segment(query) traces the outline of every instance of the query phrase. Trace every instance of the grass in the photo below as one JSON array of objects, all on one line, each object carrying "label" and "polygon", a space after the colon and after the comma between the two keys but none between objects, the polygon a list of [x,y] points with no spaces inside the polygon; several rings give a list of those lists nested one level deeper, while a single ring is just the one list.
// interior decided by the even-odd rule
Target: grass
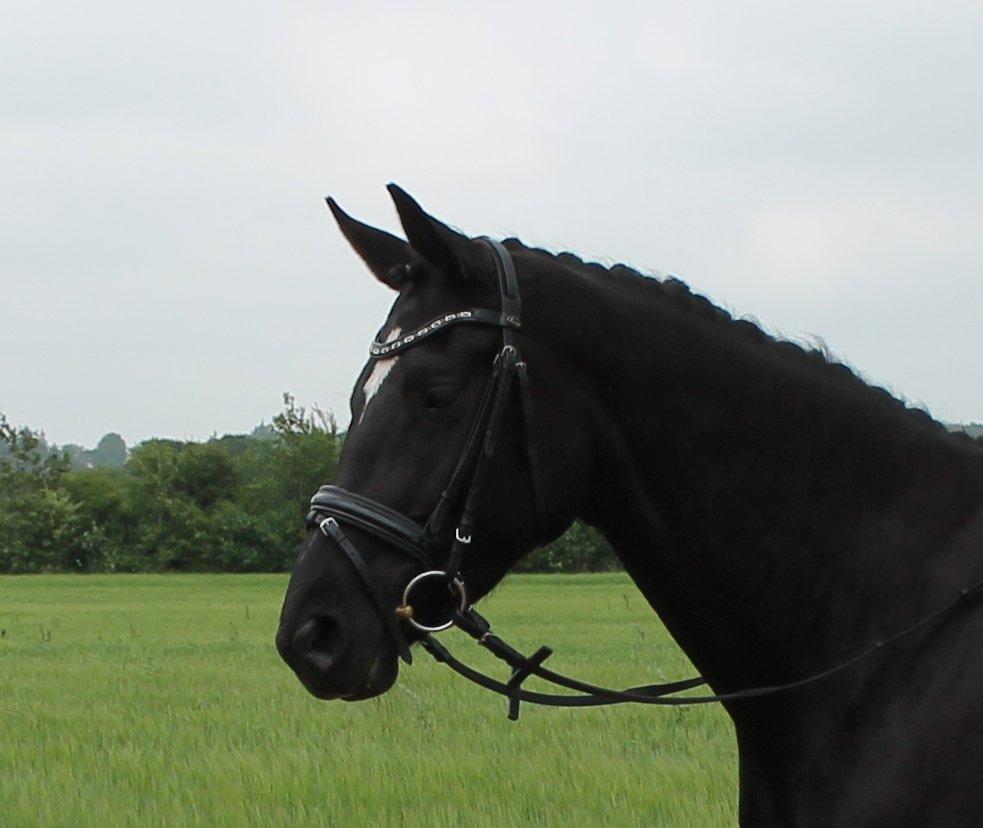
[{"label": "grass", "polygon": [[[259,575],[0,576],[0,826],[67,826],[151,824],[477,826],[576,824],[698,826],[734,824],[736,817],[736,751],[728,718],[717,708],[672,709],[628,707],[588,710],[525,708],[518,724],[506,721],[504,701],[467,683],[422,653],[382,698],[355,704],[320,702],[308,696],[276,654],[272,643],[286,577]],[[622,685],[689,675],[693,671],[625,575],[513,576],[482,605],[500,633],[528,650],[547,642],[557,649],[550,666],[593,680]],[[453,632],[442,637],[470,661],[491,667],[472,643]]]}]

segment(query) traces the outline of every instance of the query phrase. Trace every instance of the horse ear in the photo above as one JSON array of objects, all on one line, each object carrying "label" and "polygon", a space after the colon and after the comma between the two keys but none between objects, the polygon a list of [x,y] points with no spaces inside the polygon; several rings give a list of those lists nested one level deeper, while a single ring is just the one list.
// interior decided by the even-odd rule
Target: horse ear
[{"label": "horse ear", "polygon": [[327,197],[326,201],[343,234],[374,275],[382,282],[391,288],[398,291],[403,286],[410,271],[410,266],[415,257],[407,242],[385,231],[372,227],[353,218],[342,210],[333,198]]},{"label": "horse ear", "polygon": [[487,264],[471,239],[449,227],[425,212],[411,196],[395,184],[390,183],[387,188],[394,202],[401,222],[412,249],[442,272],[459,280],[473,280],[486,277]]}]

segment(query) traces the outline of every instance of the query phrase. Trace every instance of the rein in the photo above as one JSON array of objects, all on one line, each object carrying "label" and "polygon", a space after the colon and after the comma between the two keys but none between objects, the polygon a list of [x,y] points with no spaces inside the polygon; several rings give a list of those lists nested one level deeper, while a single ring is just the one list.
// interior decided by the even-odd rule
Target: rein
[{"label": "rein", "polygon": [[[404,624],[417,632],[422,647],[437,660],[469,680],[509,699],[508,719],[518,720],[520,702],[557,707],[582,707],[632,703],[678,706],[740,701],[792,691],[833,676],[949,614],[983,592],[983,580],[963,590],[954,600],[911,626],[828,669],[788,683],[702,696],[678,696],[674,694],[707,684],[703,677],[617,690],[586,683],[542,666],[554,651],[543,645],[528,657],[494,634],[488,621],[471,606],[460,567],[470,545],[483,475],[495,449],[504,412],[513,384],[518,384],[536,515],[541,518],[543,505],[537,442],[531,427],[533,410],[527,366],[521,357],[515,332],[521,328],[521,303],[515,269],[510,255],[501,243],[482,237],[495,262],[500,296],[500,310],[474,308],[446,314],[391,342],[374,341],[370,349],[370,360],[387,359],[458,323],[500,327],[502,340],[473,422],[453,472],[424,527],[399,512],[373,500],[332,485],[322,486],[312,499],[306,526],[318,529],[348,557],[372,599],[403,661],[413,663]],[[343,530],[342,524],[359,528],[420,563],[422,569],[404,588],[401,605],[393,608],[373,579],[365,559]],[[509,680],[501,682],[457,660],[433,635],[455,625],[512,669]],[[419,584],[431,580],[445,583],[454,605],[446,621],[428,625],[416,618],[411,598]],[[442,566],[438,562],[442,544],[438,540],[448,523],[452,508],[463,500],[451,545]],[[528,690],[521,686],[531,675],[575,694],[552,694]]]}]

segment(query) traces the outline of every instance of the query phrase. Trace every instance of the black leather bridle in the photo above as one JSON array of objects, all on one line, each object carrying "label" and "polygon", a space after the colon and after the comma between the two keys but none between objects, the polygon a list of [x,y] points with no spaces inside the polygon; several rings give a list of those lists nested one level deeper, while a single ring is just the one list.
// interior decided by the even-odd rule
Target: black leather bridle
[{"label": "black leather bridle", "polygon": [[[477,504],[487,464],[494,454],[502,420],[514,384],[518,384],[525,423],[525,443],[532,481],[534,507],[539,517],[542,499],[538,468],[537,443],[531,428],[532,408],[527,367],[520,354],[515,332],[521,328],[521,302],[515,270],[510,254],[500,242],[482,238],[495,263],[500,304],[499,310],[473,308],[445,314],[391,341],[375,341],[370,348],[370,360],[388,359],[455,325],[475,324],[500,328],[501,341],[471,427],[449,481],[423,527],[390,507],[333,485],[322,486],[312,499],[307,521],[309,528],[317,527],[343,550],[359,573],[383,619],[401,657],[409,664],[413,659],[400,621],[408,624],[422,634],[425,647],[431,633],[447,629],[473,613],[460,570],[462,559],[471,542]],[[364,558],[343,531],[343,523],[358,527],[419,562],[423,570],[406,585],[401,607],[389,607],[369,574]],[[415,617],[410,599],[417,584],[430,579],[441,579],[447,583],[457,607],[445,622],[428,626]],[[449,552],[444,561],[439,563],[440,543],[453,509],[461,506]]]},{"label": "black leather bridle", "polygon": [[[456,324],[476,324],[499,327],[502,339],[472,425],[453,472],[424,527],[390,507],[333,485],[322,486],[312,499],[307,528],[318,529],[344,552],[359,575],[404,662],[413,662],[404,624],[416,629],[423,649],[464,677],[509,699],[509,719],[518,719],[520,701],[549,706],[579,707],[634,703],[680,706],[757,698],[797,689],[838,673],[955,610],[965,600],[983,593],[983,580],[971,586],[938,611],[830,669],[784,684],[702,696],[678,696],[672,695],[707,683],[702,677],[616,690],[586,683],[549,670],[542,664],[554,651],[544,645],[527,657],[491,632],[490,624],[470,604],[460,566],[471,541],[480,489],[487,464],[494,454],[503,416],[513,385],[518,385],[525,428],[525,442],[537,519],[543,507],[537,442],[532,426],[533,413],[528,369],[520,354],[516,333],[521,327],[521,303],[515,270],[510,254],[501,243],[482,237],[495,260],[501,309],[468,309],[444,315],[390,342],[375,341],[369,350],[372,361],[389,358]],[[344,526],[360,528],[418,563],[422,570],[405,585],[401,605],[393,608],[372,578],[366,561],[344,531]],[[499,681],[460,662],[433,635],[455,625],[512,668],[508,682]],[[427,580],[439,580],[447,585],[453,605],[448,618],[440,624],[426,624],[416,617],[411,598],[418,585]],[[521,684],[532,675],[576,694],[549,694],[525,689]],[[452,543],[442,563],[440,541],[455,506],[462,503]]]}]

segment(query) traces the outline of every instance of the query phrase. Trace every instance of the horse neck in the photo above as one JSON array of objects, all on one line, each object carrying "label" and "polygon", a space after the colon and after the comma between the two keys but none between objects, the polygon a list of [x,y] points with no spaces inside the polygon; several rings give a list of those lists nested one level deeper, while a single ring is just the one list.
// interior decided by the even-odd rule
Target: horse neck
[{"label": "horse neck", "polygon": [[[604,530],[636,583],[701,671],[719,688],[730,689],[803,677],[848,656],[932,606],[946,583],[934,588],[932,549],[940,550],[972,518],[983,498],[983,452],[956,443],[936,424],[907,410],[882,391],[870,388],[845,369],[787,343],[777,343],[746,323],[731,321],[669,284],[612,273],[590,279],[576,330],[596,332],[590,339],[605,346],[582,354],[597,401],[597,471],[584,517]],[[958,583],[964,572],[948,573]]]}]

